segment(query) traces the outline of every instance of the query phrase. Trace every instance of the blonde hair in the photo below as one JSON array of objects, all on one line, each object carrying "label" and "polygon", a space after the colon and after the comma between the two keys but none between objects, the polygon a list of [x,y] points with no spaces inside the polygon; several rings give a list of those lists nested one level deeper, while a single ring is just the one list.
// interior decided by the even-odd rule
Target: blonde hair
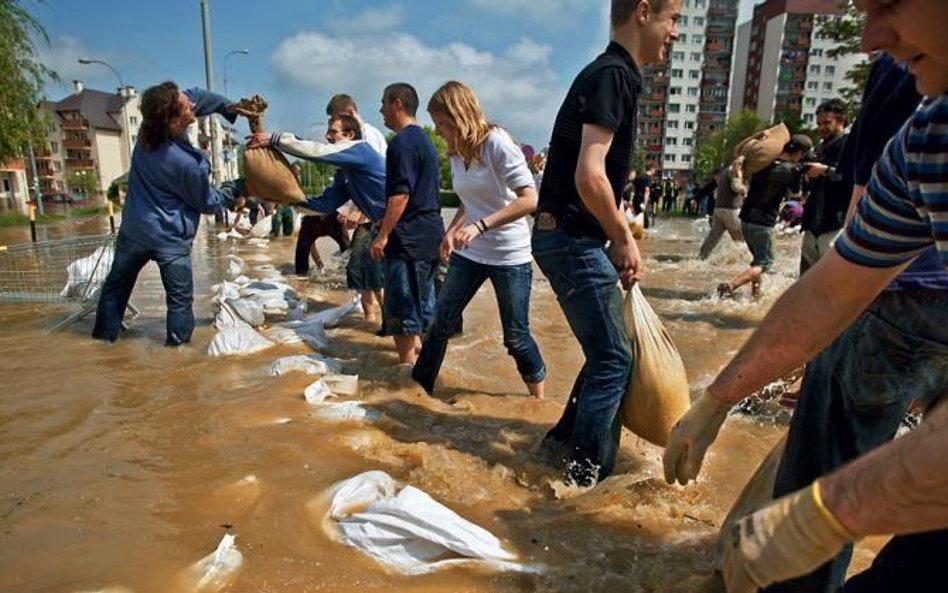
[{"label": "blonde hair", "polygon": [[457,130],[455,146],[448,146],[448,154],[460,156],[468,166],[473,162],[481,163],[480,151],[490,132],[495,126],[487,122],[473,90],[459,81],[448,81],[433,94],[427,105],[428,112],[442,115],[450,119]]}]

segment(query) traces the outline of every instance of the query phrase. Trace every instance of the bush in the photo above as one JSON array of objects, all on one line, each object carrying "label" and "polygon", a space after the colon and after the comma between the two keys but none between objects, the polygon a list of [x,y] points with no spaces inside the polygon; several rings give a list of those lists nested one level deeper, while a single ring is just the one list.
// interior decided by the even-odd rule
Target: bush
[{"label": "bush", "polygon": [[440,192],[440,198],[442,207],[449,208],[458,208],[461,204],[460,200],[458,196],[454,191],[450,190],[446,190],[442,189]]}]

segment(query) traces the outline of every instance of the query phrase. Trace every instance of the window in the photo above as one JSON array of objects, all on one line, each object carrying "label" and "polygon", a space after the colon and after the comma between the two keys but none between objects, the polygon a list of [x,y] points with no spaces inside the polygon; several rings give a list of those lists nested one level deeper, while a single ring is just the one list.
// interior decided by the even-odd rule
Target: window
[{"label": "window", "polygon": [[702,27],[704,26],[704,17],[699,16],[695,16],[693,20],[693,23],[695,26]]},{"label": "window", "polygon": [[683,143],[684,146],[692,146],[693,144],[693,139],[691,138],[684,138],[682,143]]},{"label": "window", "polygon": [[672,59],[675,60],[679,61],[683,61],[685,56],[685,52],[681,51],[673,51],[672,54]]},{"label": "window", "polygon": [[60,161],[53,161],[52,163],[54,171],[58,173],[62,171],[62,162]]},{"label": "window", "polygon": [[699,80],[700,78],[700,71],[695,69],[691,69],[693,70],[689,70],[689,78],[693,80]]},{"label": "window", "polygon": [[666,127],[669,129],[676,129],[680,126],[677,125],[679,124],[678,120],[670,120],[666,122]]},{"label": "window", "polygon": [[671,72],[671,77],[674,78],[682,78],[683,76],[683,70],[681,69],[672,69]]},{"label": "window", "polygon": [[706,0],[694,0],[694,4],[695,8],[705,8],[706,4]]},{"label": "window", "polygon": [[685,154],[681,155],[681,160],[683,163],[687,163],[691,161],[691,155],[689,154]]},{"label": "window", "polygon": [[696,113],[697,111],[697,106],[693,104],[688,104],[690,105],[686,105],[686,112],[689,113]]},{"label": "window", "polygon": [[677,24],[679,25],[677,26],[688,26],[689,21],[689,17],[686,15],[682,15],[679,19]]},{"label": "window", "polygon": [[668,109],[669,113],[680,113],[680,104],[676,103],[671,103],[668,105]]},{"label": "window", "polygon": [[834,76],[835,74],[835,66],[830,65],[826,65],[824,71],[827,76]]},{"label": "window", "polygon": [[677,144],[677,138],[672,137],[669,137],[665,138],[665,145],[668,146],[676,146]]},{"label": "window", "polygon": [[131,125],[137,125],[138,123],[138,117],[136,116],[130,116],[129,120]]},{"label": "window", "polygon": [[823,86],[823,90],[826,91],[832,91],[833,89],[833,83],[831,82],[824,82]]},{"label": "window", "polygon": [[674,154],[665,154],[664,157],[664,161],[667,162],[676,162],[676,155]]},{"label": "window", "polygon": [[671,87],[670,90],[670,95],[681,95],[682,93],[682,88],[680,87]]},{"label": "window", "polygon": [[812,114],[804,114],[804,122],[810,124],[814,123],[814,115]]},{"label": "window", "polygon": [[695,126],[695,122],[689,121],[684,123],[686,124],[684,125],[685,129],[689,130],[693,130]]},{"label": "window", "polygon": [[50,152],[55,154],[59,152],[59,147],[57,142],[50,142]]},{"label": "window", "polygon": [[807,90],[814,90],[812,91],[818,90],[818,82],[814,81],[808,81],[806,86]]},{"label": "window", "polygon": [[811,49],[809,53],[813,56],[816,57],[820,57],[824,54],[822,49]]},{"label": "window", "polygon": [[699,93],[699,89],[696,87],[690,87],[692,88],[688,88],[688,93],[686,94],[690,97],[698,97]]},{"label": "window", "polygon": [[692,42],[696,44],[702,44],[704,41],[703,35],[697,34],[693,35],[692,36]]},{"label": "window", "polygon": [[691,61],[697,61],[697,62],[701,61],[702,55],[700,52],[691,52],[690,57]]},{"label": "window", "polygon": [[818,75],[821,71],[821,67],[818,65],[814,64],[809,66],[809,73],[812,74]]},{"label": "window", "polygon": [[687,35],[685,34],[679,34],[678,37],[677,41],[679,41],[683,43],[687,43]]},{"label": "window", "polygon": [[809,107],[815,107],[816,105],[816,98],[812,97],[807,97],[805,100],[805,105]]}]

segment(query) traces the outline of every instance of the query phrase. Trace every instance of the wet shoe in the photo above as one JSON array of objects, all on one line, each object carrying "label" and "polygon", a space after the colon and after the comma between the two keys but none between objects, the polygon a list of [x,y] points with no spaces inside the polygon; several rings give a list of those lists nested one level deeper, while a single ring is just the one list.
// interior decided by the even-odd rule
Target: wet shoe
[{"label": "wet shoe", "polygon": [[733,288],[727,283],[722,283],[717,286],[717,293],[718,297],[722,299],[727,298],[733,298]]}]

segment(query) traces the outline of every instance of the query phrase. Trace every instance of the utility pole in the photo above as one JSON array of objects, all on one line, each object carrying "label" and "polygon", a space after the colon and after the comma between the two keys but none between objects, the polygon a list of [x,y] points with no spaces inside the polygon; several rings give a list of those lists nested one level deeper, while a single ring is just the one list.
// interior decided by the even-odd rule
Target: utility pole
[{"label": "utility pole", "polygon": [[[208,0],[200,0],[203,30],[204,51],[206,80],[206,87],[207,91],[213,91],[214,84],[211,43],[210,22]],[[215,184],[220,184],[222,180],[222,174],[220,164],[221,139],[218,130],[219,124],[216,117],[212,114],[209,118],[210,128],[210,149],[212,176]]]}]

